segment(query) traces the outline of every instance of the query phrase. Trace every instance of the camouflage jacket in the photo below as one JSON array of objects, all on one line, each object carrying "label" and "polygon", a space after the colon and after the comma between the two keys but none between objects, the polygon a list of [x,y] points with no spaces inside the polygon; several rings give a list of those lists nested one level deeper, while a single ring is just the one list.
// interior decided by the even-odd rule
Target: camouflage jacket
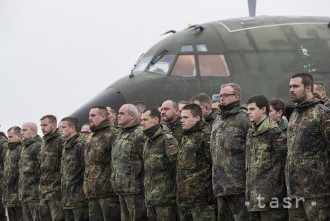
[{"label": "camouflage jacket", "polygon": [[61,198],[61,175],[60,171],[63,143],[64,142],[57,128],[53,133],[44,136],[42,142],[41,148],[38,157],[40,164],[40,171],[41,173],[39,187],[39,194],[41,200],[48,200],[57,199]]},{"label": "camouflage jacket", "polygon": [[330,109],[323,105],[321,105],[319,100],[314,98],[296,106],[290,118],[287,134],[287,141],[288,152],[286,168],[286,180],[288,196],[293,197],[319,197],[330,196],[330,166],[329,162],[330,156]]},{"label": "camouflage jacket", "polygon": [[21,202],[19,199],[18,194],[19,172],[19,168],[18,168],[20,156],[22,148],[22,146],[21,142],[11,142],[13,143],[8,143],[8,149],[5,157],[4,164],[4,186],[3,201],[6,206],[6,207],[10,207],[21,206]]},{"label": "camouflage jacket", "polygon": [[330,108],[330,99],[329,98],[325,98],[327,99],[322,100],[323,104],[327,107]]},{"label": "camouflage jacket", "polygon": [[7,139],[6,135],[2,132],[0,132],[0,200],[3,191],[3,187],[4,171],[4,160],[7,149],[8,142]]},{"label": "camouflage jacket", "polygon": [[284,132],[286,133],[288,126],[288,122],[287,118],[283,116],[281,120],[278,124],[279,128]]},{"label": "camouflage jacket", "polygon": [[[267,117],[260,124],[257,128],[251,127],[247,135],[246,154],[246,200],[250,204],[246,207],[250,211],[256,211],[269,210],[270,208],[269,204],[272,200],[272,197],[276,197],[282,203],[285,196],[285,190],[284,173],[282,169],[282,159],[285,159],[286,149],[286,139],[283,133],[278,126],[276,122]],[[259,208],[259,205],[266,206],[263,208]],[[259,202],[258,197],[262,199]]]},{"label": "camouflage jacket", "polygon": [[212,179],[212,170],[211,166],[212,162],[210,150],[210,132],[207,128],[207,123],[203,120],[198,122],[190,129],[184,131],[184,135],[181,142],[181,146],[177,158],[177,170],[176,174],[177,190],[177,202],[180,207],[188,207],[200,205],[208,205],[213,204]]},{"label": "camouflage jacket", "polygon": [[38,189],[40,177],[40,166],[38,162],[38,155],[40,151],[42,141],[39,135],[27,139],[22,142],[23,147],[21,153],[19,163],[19,199],[23,202],[34,202],[39,201],[39,196]]},{"label": "camouflage jacket", "polygon": [[238,103],[227,110],[222,110],[214,122],[212,129],[211,138],[212,166],[212,179],[214,195],[217,197],[224,195],[243,194],[245,193],[245,159],[246,137],[250,124],[246,108]]},{"label": "camouflage jacket", "polygon": [[145,198],[146,206],[172,205],[176,205],[176,191],[175,170],[176,158],[179,146],[178,147],[178,143],[173,136],[170,130],[166,126],[162,125],[157,125],[155,126],[144,131],[144,132],[148,138],[145,143],[143,152],[144,172],[144,180]]},{"label": "camouflage jacket", "polygon": [[171,130],[172,134],[176,140],[180,143],[183,135],[182,125],[181,123],[181,119],[180,117],[176,117],[178,118],[172,123],[166,124],[167,127]]},{"label": "camouflage jacket", "polygon": [[216,109],[212,109],[212,111],[209,115],[204,118],[206,119],[204,119],[206,123],[210,125],[212,128],[213,123],[217,117],[218,115],[218,110]]},{"label": "camouflage jacket", "polygon": [[108,119],[102,123],[92,130],[92,132],[87,141],[84,154],[85,158],[84,190],[85,196],[88,198],[98,198],[116,195],[113,190],[111,183],[111,152],[112,146],[116,138],[116,129],[110,126]]},{"label": "camouflage jacket", "polygon": [[114,190],[118,194],[137,194],[142,193],[143,171],[142,155],[144,143],[146,138],[141,127],[137,123],[136,125],[128,128],[123,128],[119,129],[118,136],[113,146],[112,153],[112,182]]},{"label": "camouflage jacket", "polygon": [[61,181],[62,191],[62,197],[63,205],[64,209],[71,209],[85,206],[87,203],[83,190],[84,174],[84,167],[85,169],[84,160],[84,155],[85,141],[79,140],[79,134],[77,134],[65,142],[63,145],[63,150],[61,162],[61,171],[62,177]]}]

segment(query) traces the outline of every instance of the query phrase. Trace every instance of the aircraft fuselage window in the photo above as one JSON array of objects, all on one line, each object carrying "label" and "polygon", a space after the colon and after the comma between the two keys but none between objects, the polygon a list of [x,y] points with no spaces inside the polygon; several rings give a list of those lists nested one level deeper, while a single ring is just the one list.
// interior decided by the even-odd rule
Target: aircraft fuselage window
[{"label": "aircraft fuselage window", "polygon": [[175,55],[164,55],[164,56],[153,64],[152,63],[148,66],[147,71],[156,73],[161,74],[167,74],[169,69],[170,68],[173,61],[175,57]]},{"label": "aircraft fuselage window", "polygon": [[133,72],[144,71],[146,69],[152,58],[151,56],[146,56],[148,57],[143,57],[139,62],[135,68],[134,68]]},{"label": "aircraft fuselage window", "polygon": [[229,76],[230,74],[228,67],[226,63],[225,58],[223,55],[198,55],[199,63],[200,76]]},{"label": "aircraft fuselage window", "polygon": [[179,55],[177,59],[176,63],[172,71],[172,72],[171,76],[190,77],[196,76],[196,68],[194,55]]},{"label": "aircraft fuselage window", "polygon": [[193,52],[193,46],[191,45],[185,45],[181,46],[181,52]]},{"label": "aircraft fuselage window", "polygon": [[208,52],[207,46],[204,44],[197,44],[196,47],[198,52]]}]

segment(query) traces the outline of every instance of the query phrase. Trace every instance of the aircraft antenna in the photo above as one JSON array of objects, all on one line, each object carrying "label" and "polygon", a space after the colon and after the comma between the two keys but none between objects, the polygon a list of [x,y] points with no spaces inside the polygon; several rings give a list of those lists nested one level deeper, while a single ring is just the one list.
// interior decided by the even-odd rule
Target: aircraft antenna
[{"label": "aircraft antenna", "polygon": [[161,35],[161,36],[164,35],[171,33],[176,33],[176,31],[174,30],[170,30],[166,32]]},{"label": "aircraft antenna", "polygon": [[204,26],[200,25],[192,25],[187,28],[188,29],[199,30],[200,32],[204,30],[206,28]]},{"label": "aircraft antenna", "polygon": [[256,13],[256,1],[258,0],[248,0],[249,14],[250,17],[255,17]]}]

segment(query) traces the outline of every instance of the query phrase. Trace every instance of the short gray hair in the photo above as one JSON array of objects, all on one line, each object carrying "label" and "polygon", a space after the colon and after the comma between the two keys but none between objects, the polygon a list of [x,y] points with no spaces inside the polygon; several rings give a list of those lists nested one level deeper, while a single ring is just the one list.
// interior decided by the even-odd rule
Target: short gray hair
[{"label": "short gray hair", "polygon": [[131,104],[125,104],[121,106],[126,109],[128,112],[129,113],[134,115],[135,119],[138,119],[138,111],[135,105]]},{"label": "short gray hair", "polygon": [[239,95],[241,95],[241,88],[238,84],[234,83],[227,83],[222,85],[221,84],[221,88],[228,86],[232,87],[234,89],[234,93],[235,93]]}]

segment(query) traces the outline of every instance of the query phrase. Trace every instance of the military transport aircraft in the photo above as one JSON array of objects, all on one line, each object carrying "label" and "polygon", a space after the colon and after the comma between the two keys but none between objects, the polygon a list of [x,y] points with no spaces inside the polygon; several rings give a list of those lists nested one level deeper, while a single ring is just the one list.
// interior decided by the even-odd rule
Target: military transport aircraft
[{"label": "military transport aircraft", "polygon": [[195,94],[204,92],[210,95],[217,94],[221,84],[231,82],[238,83],[242,88],[242,97],[243,101],[254,95],[262,94],[270,98],[282,98],[289,104],[288,82],[292,73],[305,72],[311,73],[317,82],[323,82],[327,88],[330,88],[330,17],[297,17],[267,16],[253,17],[253,7],[250,11],[251,17],[222,20],[198,25],[193,25],[179,32],[172,31],[166,32],[170,35],[155,45],[140,57],[129,75],[114,83],[71,115],[78,117],[81,123],[88,122],[88,114],[91,107],[97,105],[111,106],[117,110],[122,104],[137,101],[143,101],[148,107],[159,106],[161,102],[167,99],[180,100],[188,100]]}]

